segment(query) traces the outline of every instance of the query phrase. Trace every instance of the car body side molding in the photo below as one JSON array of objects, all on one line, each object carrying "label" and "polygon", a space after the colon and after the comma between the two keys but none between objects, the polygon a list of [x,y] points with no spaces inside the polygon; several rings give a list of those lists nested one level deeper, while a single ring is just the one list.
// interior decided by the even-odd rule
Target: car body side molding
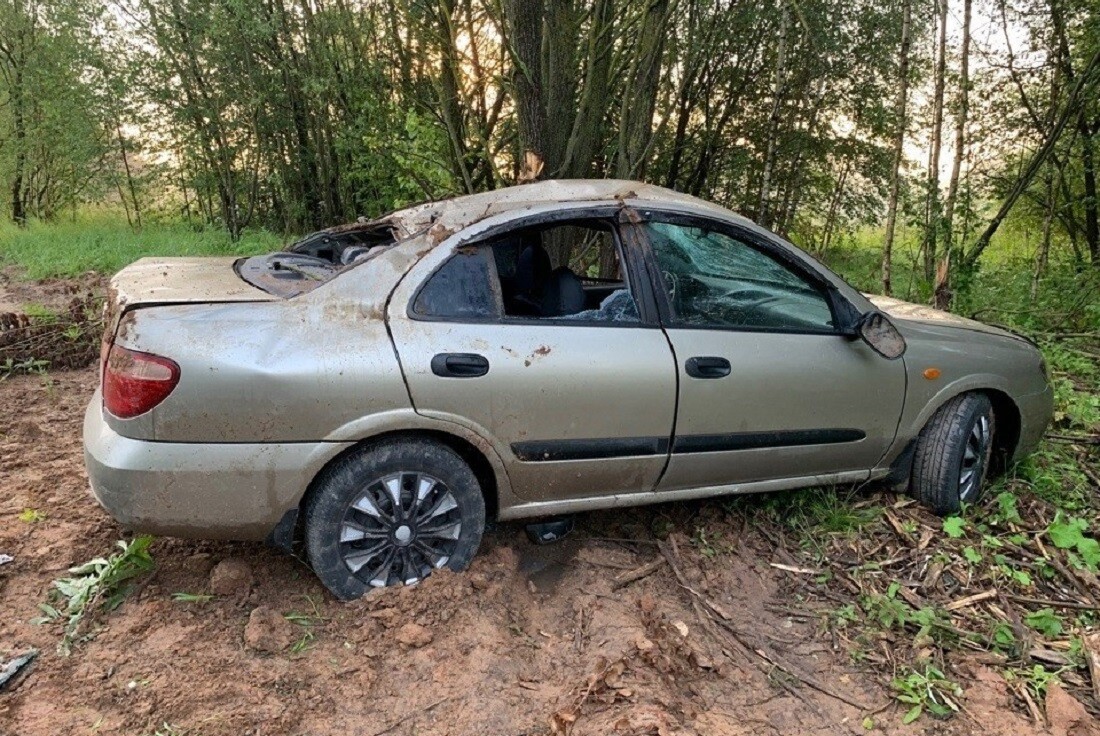
[{"label": "car body side molding", "polygon": [[807,430],[782,430],[755,432],[687,435],[678,435],[673,442],[672,453],[678,454],[786,447],[854,442],[865,439],[866,435],[862,430],[846,428],[827,428]]},{"label": "car body side molding", "polygon": [[[676,436],[671,446],[672,454],[684,454],[855,442],[865,438],[865,433],[859,429],[834,428],[830,429],[790,430]],[[513,443],[510,448],[520,461],[535,462],[583,460],[638,456],[664,455],[669,449],[669,439],[665,437],[631,437],[532,441]]]},{"label": "car body side molding", "polygon": [[628,437],[623,438],[572,439],[568,440],[528,441],[513,443],[510,448],[519,460],[529,462],[600,459],[621,457],[662,455],[668,453],[669,437]]}]

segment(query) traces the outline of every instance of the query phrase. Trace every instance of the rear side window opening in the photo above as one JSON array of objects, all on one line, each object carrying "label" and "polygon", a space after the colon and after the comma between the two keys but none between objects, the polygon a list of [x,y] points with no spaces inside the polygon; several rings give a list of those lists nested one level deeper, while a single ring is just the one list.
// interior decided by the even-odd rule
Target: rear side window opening
[{"label": "rear side window opening", "polygon": [[462,247],[431,276],[415,298],[412,311],[416,316],[432,319],[481,319],[556,320],[629,324],[640,322],[639,310],[627,278],[621,251],[613,226],[605,220],[594,219],[553,223],[513,230],[476,245]]}]

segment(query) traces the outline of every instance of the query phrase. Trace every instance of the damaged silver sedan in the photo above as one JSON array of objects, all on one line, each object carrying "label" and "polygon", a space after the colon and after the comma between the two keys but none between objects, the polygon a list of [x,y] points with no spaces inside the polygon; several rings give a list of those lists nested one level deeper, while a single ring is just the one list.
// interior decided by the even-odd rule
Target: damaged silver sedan
[{"label": "damaged silver sedan", "polygon": [[665,189],[623,181],[550,181],[411,207],[383,218],[322,231],[279,253],[244,259],[142,259],[114,276],[103,353],[102,383],[88,409],[83,433],[92,492],[113,517],[133,529],[168,535],[272,541],[286,547],[300,539],[318,576],[338,597],[355,598],[373,587],[416,582],[440,567],[465,568],[477,550],[487,518],[519,519],[690,498],[879,480],[909,491],[940,514],[977,499],[987,475],[1035,448],[1051,416],[1052,396],[1038,349],[1013,333],[918,306],[863,294],[789,243],[723,208]]}]

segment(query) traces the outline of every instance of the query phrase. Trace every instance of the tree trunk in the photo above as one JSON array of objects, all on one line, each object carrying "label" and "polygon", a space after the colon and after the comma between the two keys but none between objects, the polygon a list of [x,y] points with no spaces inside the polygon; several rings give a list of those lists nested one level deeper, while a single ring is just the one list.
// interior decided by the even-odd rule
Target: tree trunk
[{"label": "tree trunk", "polygon": [[1033,304],[1036,300],[1040,283],[1048,261],[1051,238],[1051,233],[1056,205],[1056,195],[1053,183],[1054,172],[1048,172],[1045,189],[1047,202],[1040,245],[1036,255],[1035,263],[1030,291],[1030,299]]},{"label": "tree trunk", "polygon": [[1082,140],[1082,165],[1084,182],[1085,236],[1091,262],[1094,267],[1100,268],[1100,222],[1098,218],[1097,183],[1093,138],[1096,134],[1100,125],[1089,126],[1084,109],[1078,114],[1078,130]]},{"label": "tree trunk", "polygon": [[818,257],[824,260],[830,246],[835,227],[836,217],[852,161],[847,158],[830,201],[825,223],[822,244],[818,252]]},{"label": "tree trunk", "polygon": [[[755,219],[764,227],[768,227],[768,211],[770,204],[770,196],[771,178],[775,163],[779,123],[785,84],[787,56],[787,45],[790,20],[789,9],[786,2],[781,2],[780,26],[777,42],[777,54],[773,77],[773,97],[771,113],[769,117],[767,147],[761,179],[760,195]],[[908,15],[906,15],[906,24],[903,33],[903,44],[908,44]],[[905,0],[907,14],[909,0]],[[903,53],[907,56],[907,48]]]},{"label": "tree trunk", "polygon": [[648,0],[634,54],[630,75],[622,98],[617,166],[617,176],[628,179],[644,178],[646,159],[649,151],[658,89],[660,67],[667,33],[666,27],[670,16],[670,3],[666,0]]},{"label": "tree trunk", "polygon": [[[142,226],[140,206],[136,192],[136,188],[126,148],[125,141],[121,130],[121,126],[116,120],[116,132],[129,193],[132,202],[137,231],[141,231]],[[129,212],[126,213],[129,221]]]},{"label": "tree trunk", "polygon": [[519,181],[531,181],[540,178],[548,163],[545,138],[546,118],[543,101],[541,57],[542,28],[544,20],[543,2],[539,0],[504,0],[505,17],[510,38],[506,40],[513,52],[515,67],[513,74],[517,115],[519,127]]},{"label": "tree trunk", "polygon": [[580,91],[577,107],[562,166],[562,175],[571,178],[582,178],[590,174],[597,149],[601,142],[605,113],[606,98],[611,79],[612,48],[610,42],[613,30],[614,12],[612,0],[596,0],[586,42],[584,84]]},{"label": "tree trunk", "polygon": [[11,212],[12,220],[17,226],[24,227],[27,223],[27,218],[24,195],[24,181],[26,162],[26,136],[24,112],[25,98],[23,84],[23,69],[18,65],[14,71],[14,82],[11,92],[12,122],[13,128],[13,140],[15,152],[14,163],[11,185]]},{"label": "tree trunk", "polygon": [[907,98],[909,78],[909,63],[911,8],[911,0],[903,0],[901,37],[899,55],[899,81],[894,110],[896,127],[894,139],[893,161],[885,236],[882,260],[882,286],[884,295],[890,295],[892,290],[892,254],[894,242],[900,190],[904,140],[907,124]]},{"label": "tree trunk", "polygon": [[456,178],[462,180],[466,193],[473,193],[475,189],[472,175],[469,168],[465,118],[460,99],[460,61],[456,41],[454,0],[440,0],[435,12],[441,59],[439,80],[437,84],[438,96],[437,104],[451,145],[453,168]]},{"label": "tree trunk", "polygon": [[969,63],[970,35],[972,12],[972,0],[964,0],[964,12],[961,47],[959,104],[955,119],[955,135],[953,163],[948,193],[944,208],[943,227],[943,254],[936,272],[936,279],[933,295],[933,303],[937,308],[944,309],[949,308],[952,298],[950,283],[953,244],[953,225],[961,167],[965,146],[965,132],[969,109]]},{"label": "tree trunk", "polygon": [[1028,187],[1060,138],[1071,116],[1076,116],[1085,86],[1100,67],[1100,48],[1096,52],[1077,79],[1056,123],[1006,196],[1001,206],[980,236],[966,254],[961,265],[966,270],[972,269],[1005,218],[1018,199]]},{"label": "tree trunk", "polygon": [[939,0],[936,5],[939,16],[939,33],[937,42],[933,104],[933,123],[930,141],[928,166],[926,186],[927,188],[924,226],[923,259],[925,278],[929,281],[933,279],[935,265],[938,231],[941,226],[942,208],[940,200],[939,173],[941,151],[946,61],[946,38],[948,7],[948,0]]}]

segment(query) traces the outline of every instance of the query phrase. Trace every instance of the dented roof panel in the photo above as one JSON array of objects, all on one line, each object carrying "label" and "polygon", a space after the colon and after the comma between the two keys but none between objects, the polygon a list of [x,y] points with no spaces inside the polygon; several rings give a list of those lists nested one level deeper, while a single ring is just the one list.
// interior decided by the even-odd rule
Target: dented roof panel
[{"label": "dented roof panel", "polygon": [[[450,234],[466,228],[488,217],[529,207],[558,203],[590,202],[594,204],[619,202],[680,204],[727,218],[736,216],[728,210],[695,197],[658,186],[627,180],[595,179],[543,181],[415,205],[360,224],[363,229],[374,228],[381,224],[388,224],[394,228],[399,239],[433,228],[432,241],[437,244]],[[342,232],[356,229],[355,225],[343,225],[331,230]]]}]

